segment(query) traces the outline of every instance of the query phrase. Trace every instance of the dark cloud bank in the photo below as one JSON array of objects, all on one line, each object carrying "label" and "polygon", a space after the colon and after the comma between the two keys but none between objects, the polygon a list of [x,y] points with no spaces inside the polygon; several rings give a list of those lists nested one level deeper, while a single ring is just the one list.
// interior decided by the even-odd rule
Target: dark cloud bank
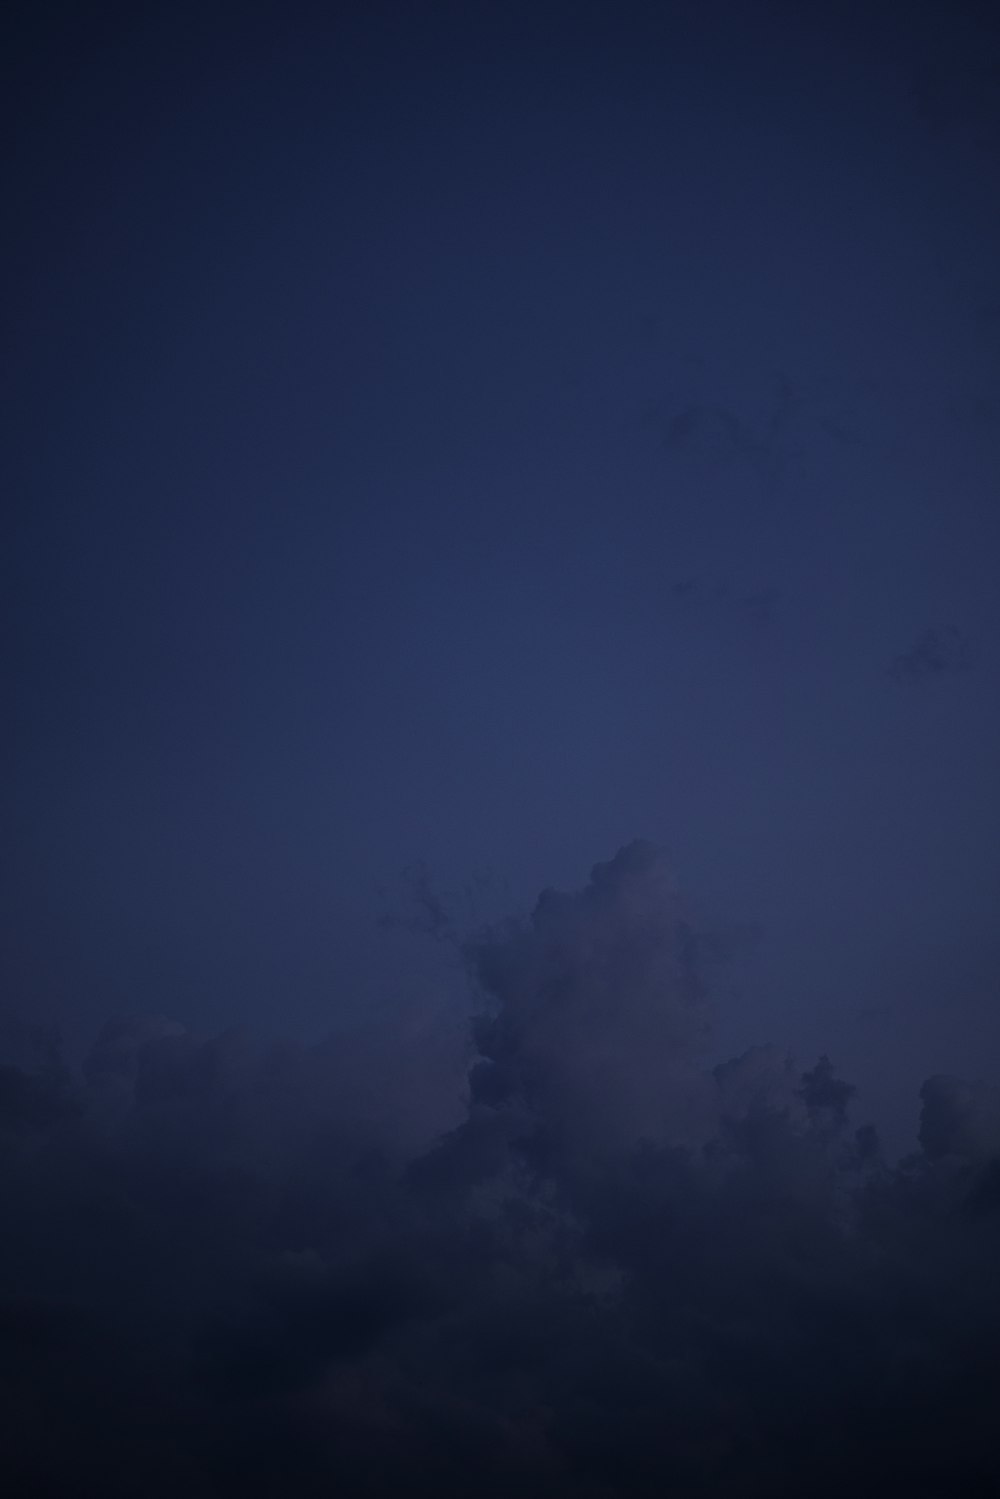
[{"label": "dark cloud bank", "polygon": [[750,1495],[871,1493],[986,1494],[1000,1469],[994,1426],[999,1397],[1000,1093],[943,1076],[924,1083],[919,1154],[892,1165],[852,1109],[853,1091],[824,1056],[803,1065],[767,1046],[712,1068],[703,1060],[711,1020],[697,937],[655,849],[635,843],[596,870],[578,895],[543,894],[529,922],[492,929],[464,946],[483,995],[464,1100],[418,1052],[404,1077],[329,1044],[310,1048],[228,1034],[200,1040],[167,1023],[110,1023],[78,1073],[62,1066],[48,1041],[0,1073],[4,1221],[0,1334],[5,1492],[21,1495],[191,1496],[280,1495]]}]

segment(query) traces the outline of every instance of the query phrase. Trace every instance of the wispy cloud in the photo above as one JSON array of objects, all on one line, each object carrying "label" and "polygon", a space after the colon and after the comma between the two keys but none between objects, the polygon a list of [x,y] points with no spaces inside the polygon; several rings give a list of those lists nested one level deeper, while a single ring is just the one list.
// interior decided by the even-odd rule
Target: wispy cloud
[{"label": "wispy cloud", "polygon": [[895,656],[889,668],[890,675],[902,683],[919,683],[964,671],[973,663],[970,644],[964,635],[954,628],[928,628],[920,634],[909,648]]}]

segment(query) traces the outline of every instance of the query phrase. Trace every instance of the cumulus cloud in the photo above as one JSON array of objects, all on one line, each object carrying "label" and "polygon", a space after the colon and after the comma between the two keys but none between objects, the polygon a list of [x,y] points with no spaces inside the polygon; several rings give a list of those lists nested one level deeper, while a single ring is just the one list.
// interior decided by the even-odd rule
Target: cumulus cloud
[{"label": "cumulus cloud", "polygon": [[[259,1040],[239,1031],[200,1039],[165,1021],[109,1023],[77,1074],[43,1051],[0,1073],[0,1178],[7,1225],[0,1246],[0,1387],[10,1421],[3,1464],[18,1493],[205,1496],[363,1494],[618,1496],[869,1492],[899,1481],[913,1494],[982,1493],[997,1475],[992,1424],[1000,1387],[993,1352],[1000,1329],[1000,1107],[998,1090],[937,1076],[923,1085],[920,1151],[896,1165],[885,1161],[873,1131],[854,1117],[855,1091],[826,1056],[802,1064],[780,1047],[758,1047],[712,1068],[705,1056],[712,1018],[700,936],[657,849],[637,842],[597,868],[578,893],[544,892],[528,920],[500,924],[464,943],[482,997],[465,1093],[421,1111],[421,1128],[398,1127],[399,1072],[385,1057]],[[410,1065],[435,1094],[446,1085],[417,1052]],[[424,1123],[437,1107],[446,1122],[429,1146]]]},{"label": "cumulus cloud", "polygon": [[699,963],[699,938],[685,915],[677,887],[655,847],[634,842],[609,863],[596,865],[590,884],[578,894],[543,893],[529,922],[470,944],[469,956],[492,1007],[476,1021],[475,1035],[481,1059],[471,1073],[472,1101],[517,1107],[529,1112],[538,1130],[561,1148],[591,1150],[683,1128],[690,1100],[691,1060],[709,1037],[711,1021]]}]

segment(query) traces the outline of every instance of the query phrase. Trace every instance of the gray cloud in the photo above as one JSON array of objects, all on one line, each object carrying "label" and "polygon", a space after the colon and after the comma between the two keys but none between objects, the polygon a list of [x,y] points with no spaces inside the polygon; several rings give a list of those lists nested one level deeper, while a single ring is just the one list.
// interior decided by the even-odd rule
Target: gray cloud
[{"label": "gray cloud", "polygon": [[[503,923],[463,944],[484,996],[464,1111],[428,1150],[422,1128],[399,1129],[399,1073],[388,1057],[366,1056],[367,1090],[385,1109],[358,1108],[357,1053],[259,1040],[238,1031],[201,1039],[163,1021],[111,1023],[75,1075],[42,1056],[6,1070],[0,1160],[7,1228],[0,1249],[0,1380],[6,1405],[20,1413],[4,1458],[19,1492],[230,1496],[321,1493],[624,1496],[663,1493],[770,1495],[805,1488],[822,1496],[897,1478],[914,1493],[976,1493],[997,1475],[992,1423],[997,1396],[1000,1110],[995,1089],[937,1076],[924,1085],[919,1153],[894,1166],[883,1158],[873,1131],[851,1118],[856,1095],[826,1056],[805,1068],[780,1047],[758,1047],[711,1069],[705,1057],[712,1016],[699,936],[658,850],[638,842],[597,868],[579,893],[545,892],[528,920]],[[408,1063],[432,1093],[443,1085],[429,1058],[411,1049]]]}]

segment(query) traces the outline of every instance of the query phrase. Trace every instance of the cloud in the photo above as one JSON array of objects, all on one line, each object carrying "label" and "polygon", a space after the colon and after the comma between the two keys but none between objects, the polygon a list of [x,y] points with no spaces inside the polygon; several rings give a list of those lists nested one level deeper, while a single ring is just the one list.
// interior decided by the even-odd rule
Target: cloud
[{"label": "cloud", "polygon": [[819,438],[824,447],[829,439],[841,446],[858,440],[860,428],[855,403],[827,382],[803,382],[777,370],[762,383],[763,404],[750,418],[716,401],[695,399],[673,404],[662,415],[654,405],[646,416],[662,429],[664,449],[676,458],[699,459],[717,464],[738,466],[756,474],[759,481],[771,486],[783,477],[792,461],[799,460]]},{"label": "cloud", "polygon": [[661,1139],[676,1133],[685,1138],[703,1127],[698,1115],[705,1083],[690,1063],[711,1036],[711,1013],[701,971],[700,937],[685,912],[679,890],[660,853],[651,845],[637,841],[621,851],[613,861],[595,866],[590,884],[574,896],[545,891],[529,922],[470,944],[468,955],[491,1008],[476,1022],[475,1035],[482,1061],[472,1070],[472,1101],[502,1105],[532,1120],[531,1128],[548,1149],[598,1151],[642,1137]]},{"label": "cloud", "polygon": [[890,674],[900,683],[918,683],[966,670],[971,664],[971,650],[968,642],[960,632],[952,628],[929,628],[922,633],[907,650],[897,655],[889,666]]},{"label": "cloud", "polygon": [[974,1084],[951,1076],[937,1075],[926,1080],[920,1091],[922,1106],[920,1119],[919,1140],[926,1155],[932,1159],[952,1156],[968,1161],[981,1162],[1000,1155],[1000,1089],[982,1083]]},{"label": "cloud", "polygon": [[438,1099],[444,1075],[411,1045],[408,1066],[434,1100],[414,1112],[454,1119],[429,1146],[425,1127],[399,1127],[400,1070],[387,1054],[265,1040],[239,1030],[200,1038],[162,1020],[109,1023],[77,1073],[44,1048],[4,1069],[0,1162],[6,1231],[0,1244],[0,1397],[14,1414],[3,1462],[17,1492],[228,1496],[349,1494],[526,1495],[605,1499],[664,1493],[768,1495],[804,1490],[826,1497],[902,1481],[913,1494],[985,1492],[998,1475],[992,1424],[1000,1387],[993,1351],[1000,1332],[1000,1092],[942,1076],[924,1084],[919,1152],[896,1165],[884,1160],[873,1130],[854,1118],[856,1092],[826,1056],[805,1065],[773,1045],[710,1067],[711,1005],[701,936],[659,851],[636,842],[596,869],[579,892],[544,892],[528,919],[501,923],[463,942],[482,995],[465,1098]]},{"label": "cloud", "polygon": [[73,1115],[76,1109],[76,1103],[66,1076],[55,1070],[38,1073],[27,1073],[16,1067],[0,1066],[0,1132],[28,1132],[48,1127]]}]

